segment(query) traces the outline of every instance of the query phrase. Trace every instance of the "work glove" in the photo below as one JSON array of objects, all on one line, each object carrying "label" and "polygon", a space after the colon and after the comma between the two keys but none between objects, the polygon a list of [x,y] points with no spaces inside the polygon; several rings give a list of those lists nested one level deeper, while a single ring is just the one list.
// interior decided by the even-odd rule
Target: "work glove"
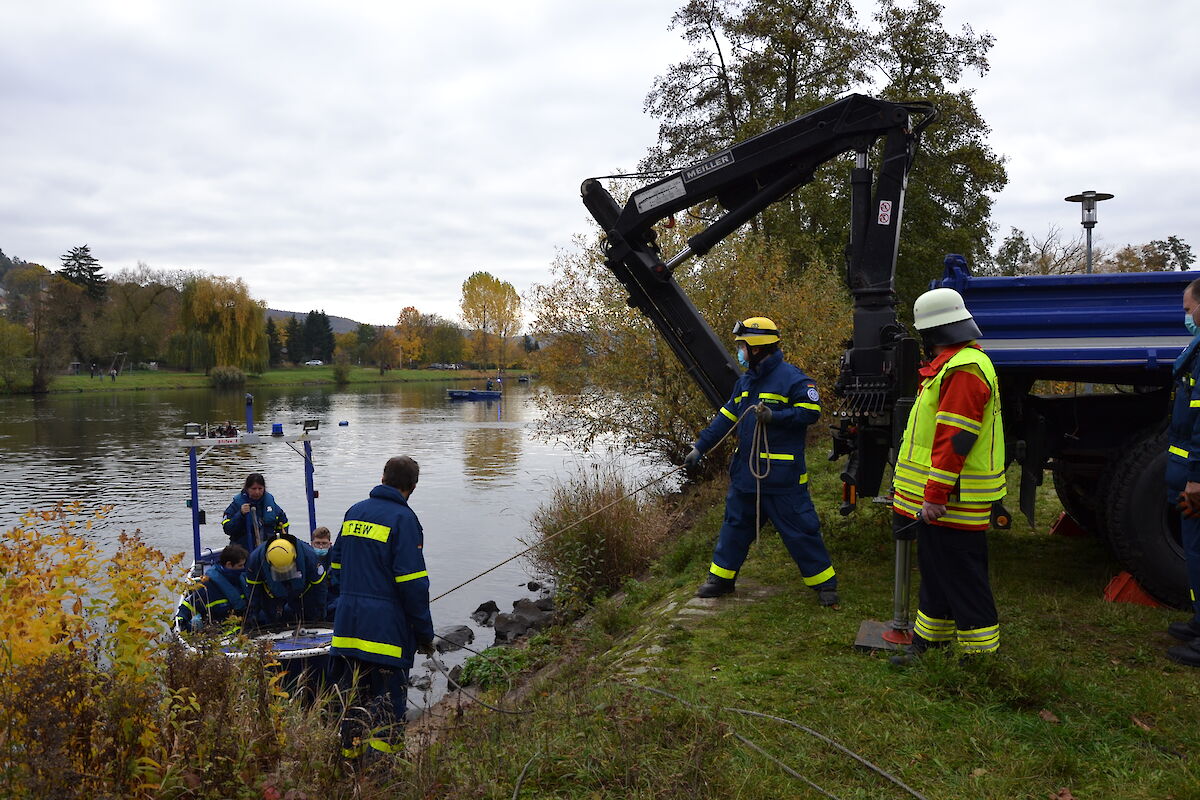
[{"label": "work glove", "polygon": [[435,648],[433,639],[418,642],[417,647],[418,654],[419,653],[426,656],[431,656],[435,654]]},{"label": "work glove", "polygon": [[765,404],[760,402],[752,408],[757,417],[759,422],[763,424],[768,424],[771,422],[773,415],[772,409]]},{"label": "work glove", "polygon": [[697,448],[693,447],[689,453],[685,457],[683,461],[684,468],[688,470],[693,470],[697,468],[698,464],[702,457],[702,453]]},{"label": "work glove", "polygon": [[1177,504],[1177,508],[1181,516],[1185,518],[1190,519],[1200,516],[1200,507],[1190,501],[1185,493],[1181,491]]}]

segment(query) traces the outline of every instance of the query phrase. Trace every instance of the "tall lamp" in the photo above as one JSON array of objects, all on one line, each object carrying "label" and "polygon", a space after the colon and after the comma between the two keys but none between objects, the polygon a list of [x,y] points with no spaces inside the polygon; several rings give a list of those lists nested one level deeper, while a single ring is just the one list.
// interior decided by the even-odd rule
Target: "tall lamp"
[{"label": "tall lamp", "polygon": [[1089,275],[1092,270],[1092,230],[1097,223],[1097,203],[1104,200],[1112,199],[1114,195],[1110,193],[1097,192],[1092,190],[1087,190],[1082,193],[1066,197],[1064,201],[1081,203],[1081,223],[1086,231],[1086,271]]}]

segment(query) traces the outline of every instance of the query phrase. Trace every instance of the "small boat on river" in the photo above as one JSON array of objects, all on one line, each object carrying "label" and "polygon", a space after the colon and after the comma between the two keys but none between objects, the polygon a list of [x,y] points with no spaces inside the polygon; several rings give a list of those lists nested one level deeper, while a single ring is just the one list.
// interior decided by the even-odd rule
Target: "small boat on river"
[{"label": "small boat on river", "polygon": [[472,400],[501,399],[502,395],[501,390],[459,389],[447,389],[447,395],[448,399],[457,400]]},{"label": "small boat on river", "polygon": [[[196,423],[185,424],[184,438],[180,443],[188,452],[193,543],[193,562],[188,575],[194,580],[200,580],[207,568],[218,564],[220,553],[208,549],[201,552],[200,527],[206,514],[200,510],[197,465],[206,454],[215,448],[239,447],[283,443],[303,456],[309,531],[316,529],[315,493],[313,484],[312,441],[319,438],[317,420],[304,420],[301,432],[285,434],[280,423],[273,424],[270,436],[254,433],[252,395],[247,395],[245,431],[239,431],[228,426],[216,429]],[[244,629],[251,644],[266,644],[290,675],[298,676],[306,670],[323,671],[329,656],[333,632],[331,622],[319,621],[305,622],[295,625],[268,628]],[[238,635],[227,635],[222,640],[222,648],[230,657],[242,657],[247,654]],[[188,635],[180,629],[177,619],[175,633],[188,645]]]}]

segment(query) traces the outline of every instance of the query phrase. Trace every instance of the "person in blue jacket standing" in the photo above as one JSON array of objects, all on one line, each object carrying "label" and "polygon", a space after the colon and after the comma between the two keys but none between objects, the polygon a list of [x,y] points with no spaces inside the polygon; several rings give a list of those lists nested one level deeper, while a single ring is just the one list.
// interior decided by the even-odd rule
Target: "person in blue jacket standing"
[{"label": "person in blue jacket standing", "polygon": [[434,631],[429,606],[429,580],[423,556],[423,530],[408,501],[418,482],[419,466],[414,459],[401,455],[386,462],[380,484],[370,491],[369,498],[349,508],[331,552],[333,573],[338,576],[340,589],[331,652],[340,658],[341,683],[351,688],[354,708],[366,708],[365,720],[348,710],[341,727],[342,755],[352,758],[362,755],[364,746],[386,753],[402,752],[408,680],[416,651],[432,655]]},{"label": "person in blue jacket standing", "polygon": [[300,541],[290,534],[280,533],[261,545],[251,553],[247,562],[248,608],[248,621],[263,626],[323,621],[326,617],[326,572],[312,546],[306,542]]},{"label": "person in blue jacket standing", "polygon": [[1200,667],[1200,351],[1200,278],[1190,283],[1183,293],[1184,325],[1194,338],[1176,360],[1173,371],[1174,397],[1169,429],[1169,444],[1166,469],[1167,499],[1170,504],[1179,507],[1181,536],[1190,591],[1192,616],[1189,620],[1173,622],[1168,627],[1168,634],[1184,643],[1168,648],[1167,654],[1172,660],[1189,666]]},{"label": "person in blue jacket standing", "polygon": [[286,532],[289,524],[286,514],[265,487],[265,479],[261,473],[250,473],[245,481],[242,491],[236,495],[226,510],[222,522],[223,531],[230,537],[231,543],[243,546],[251,553],[274,532]]},{"label": "person in blue jacket standing", "polygon": [[805,584],[816,591],[819,604],[833,607],[839,602],[836,575],[820,531],[820,523],[808,491],[805,452],[807,430],[820,416],[819,394],[813,379],[783,359],[778,328],[769,318],[754,316],[736,324],[734,330],[738,361],[745,369],[730,398],[698,438],[683,464],[690,469],[736,424],[738,445],[729,468],[731,481],[726,500],[725,514],[706,581],[698,589],[697,596],[710,599],[734,592],[736,577],[757,534],[756,523],[773,521]]},{"label": "person in blue jacket standing", "polygon": [[197,586],[185,596],[176,614],[179,629],[187,631],[196,630],[205,622],[219,623],[233,615],[243,613],[247,603],[246,562],[249,555],[243,546],[230,544],[223,549],[218,558],[218,564],[207,567]]}]

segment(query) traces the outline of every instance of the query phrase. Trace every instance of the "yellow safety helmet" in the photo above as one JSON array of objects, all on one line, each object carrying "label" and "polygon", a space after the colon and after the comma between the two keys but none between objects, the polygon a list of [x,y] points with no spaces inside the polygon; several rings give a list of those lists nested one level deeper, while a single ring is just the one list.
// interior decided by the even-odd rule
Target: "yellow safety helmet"
[{"label": "yellow safety helmet", "polygon": [[271,566],[278,570],[288,569],[296,562],[296,550],[294,545],[285,538],[275,538],[267,545],[266,558]]},{"label": "yellow safety helmet", "polygon": [[779,332],[774,322],[767,317],[752,317],[736,323],[733,332],[735,336],[735,341],[743,341],[750,346],[756,346],[776,343],[780,341]]}]

